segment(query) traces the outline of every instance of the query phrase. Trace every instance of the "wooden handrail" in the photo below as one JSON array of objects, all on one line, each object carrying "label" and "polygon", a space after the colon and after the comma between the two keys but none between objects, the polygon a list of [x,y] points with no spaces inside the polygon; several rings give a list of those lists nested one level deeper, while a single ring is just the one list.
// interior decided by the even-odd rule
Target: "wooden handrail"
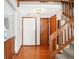
[{"label": "wooden handrail", "polygon": [[69,20],[63,25],[62,25],[60,29],[56,30],[57,31],[53,33],[50,37],[50,39],[53,39],[61,33],[64,29],[66,25],[66,24],[70,24],[70,25],[74,23],[70,20]]},{"label": "wooden handrail", "polygon": [[[63,26],[60,27],[62,28],[60,28],[50,36],[50,59],[55,59],[55,55],[62,50],[75,39],[73,39],[74,37],[72,34],[73,30],[73,26],[74,22],[73,19],[72,21],[73,17],[70,17],[70,21],[69,19]],[[57,44],[57,36],[61,36],[63,38],[60,39],[58,41],[60,42],[58,43]],[[66,38],[64,39],[63,39],[64,36]],[[66,35],[63,34],[64,32],[65,34]],[[68,34],[67,32],[68,29]],[[57,46],[58,46],[58,47],[57,48]]]}]

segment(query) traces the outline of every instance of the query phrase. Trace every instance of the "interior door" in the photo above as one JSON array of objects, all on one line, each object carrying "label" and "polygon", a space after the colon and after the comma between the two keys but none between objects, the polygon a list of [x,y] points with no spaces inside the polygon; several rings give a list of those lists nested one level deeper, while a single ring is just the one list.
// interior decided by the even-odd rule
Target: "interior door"
[{"label": "interior door", "polygon": [[57,26],[56,16],[52,16],[50,19],[50,35],[54,33],[56,31],[57,27],[56,24]]},{"label": "interior door", "polygon": [[40,21],[40,45],[48,45],[49,43],[49,22],[48,18],[41,18]]},{"label": "interior door", "polygon": [[35,18],[23,18],[23,45],[35,45]]}]

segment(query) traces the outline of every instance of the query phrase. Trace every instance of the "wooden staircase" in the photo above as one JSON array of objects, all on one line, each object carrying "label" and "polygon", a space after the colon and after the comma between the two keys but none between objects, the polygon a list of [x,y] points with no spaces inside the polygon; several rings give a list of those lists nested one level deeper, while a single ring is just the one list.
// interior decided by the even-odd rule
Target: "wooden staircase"
[{"label": "wooden staircase", "polygon": [[62,14],[70,19],[63,25],[55,32],[50,36],[50,59],[56,59],[56,55],[59,54],[60,50],[61,51],[73,41],[74,41],[74,11],[73,13],[74,7],[74,0],[66,0],[68,1],[64,0],[53,0],[56,2],[61,2],[62,4]]},{"label": "wooden staircase", "polygon": [[[55,59],[56,54],[57,54],[67,46],[73,41],[74,41],[74,32],[73,34],[74,30],[74,23],[72,15],[70,18],[70,20],[69,20],[60,28],[50,36],[50,59]],[[60,39],[56,38],[58,37],[62,37]]]}]

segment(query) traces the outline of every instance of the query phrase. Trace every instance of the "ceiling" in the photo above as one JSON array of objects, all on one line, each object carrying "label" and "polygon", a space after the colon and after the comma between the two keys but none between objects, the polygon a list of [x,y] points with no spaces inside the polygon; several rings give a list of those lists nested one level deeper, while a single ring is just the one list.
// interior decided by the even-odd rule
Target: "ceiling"
[{"label": "ceiling", "polygon": [[[19,7],[18,7],[22,17],[24,16],[27,17],[33,17],[40,16],[42,18],[43,17],[44,18],[48,18],[52,16],[57,14],[57,12],[58,12],[62,9],[62,5],[59,3],[31,3],[27,2],[29,3],[21,3]],[[39,15],[38,16],[35,12],[36,9],[42,9],[44,11]]]}]

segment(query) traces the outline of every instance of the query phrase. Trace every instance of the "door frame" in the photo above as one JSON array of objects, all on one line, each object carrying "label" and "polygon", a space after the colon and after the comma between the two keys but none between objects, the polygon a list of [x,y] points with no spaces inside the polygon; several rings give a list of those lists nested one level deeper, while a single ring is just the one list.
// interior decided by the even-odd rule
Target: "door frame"
[{"label": "door frame", "polygon": [[[22,47],[23,45],[23,39],[24,41],[23,36],[23,19],[26,18],[35,18],[35,47],[37,44],[37,18],[35,17],[22,17]],[[30,44],[29,46],[31,46]],[[26,44],[26,46],[27,46],[27,45]],[[33,44],[33,46],[34,46],[34,45]]]}]

